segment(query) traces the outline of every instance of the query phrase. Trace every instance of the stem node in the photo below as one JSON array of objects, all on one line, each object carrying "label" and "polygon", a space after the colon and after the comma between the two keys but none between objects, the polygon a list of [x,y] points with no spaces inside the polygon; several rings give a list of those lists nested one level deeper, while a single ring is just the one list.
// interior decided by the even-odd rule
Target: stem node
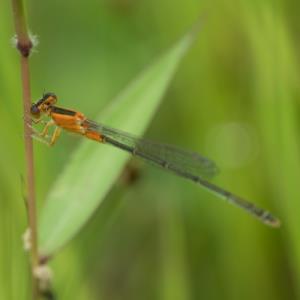
[{"label": "stem node", "polygon": [[31,40],[23,41],[18,40],[16,46],[19,51],[20,52],[22,56],[27,58],[30,54],[31,50],[33,46],[33,42],[32,44]]}]

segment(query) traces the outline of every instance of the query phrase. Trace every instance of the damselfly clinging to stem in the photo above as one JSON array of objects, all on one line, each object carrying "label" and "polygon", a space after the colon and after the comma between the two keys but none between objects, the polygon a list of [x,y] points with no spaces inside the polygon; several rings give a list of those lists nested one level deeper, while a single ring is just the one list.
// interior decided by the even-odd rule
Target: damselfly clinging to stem
[{"label": "damselfly clinging to stem", "polygon": [[[269,212],[256,206],[252,203],[233,194],[211,183],[203,178],[208,178],[212,176],[217,172],[217,168],[213,162],[197,153],[192,152],[180,149],[174,146],[159,143],[136,137],[128,133],[123,132],[95,122],[88,119],[80,112],[55,106],[58,97],[52,93],[45,93],[42,98],[31,105],[31,113],[34,124],[41,122],[46,124],[41,132],[34,131],[32,136],[45,142],[49,145],[53,145],[59,137],[62,129],[81,135],[101,143],[109,144],[130,153],[177,175],[192,181],[198,184],[210,192],[234,205],[238,206],[267,225],[274,227],[280,226],[280,221]],[[48,138],[48,131],[51,126],[55,127],[53,134]],[[44,116],[48,117],[48,122],[45,121]]]}]

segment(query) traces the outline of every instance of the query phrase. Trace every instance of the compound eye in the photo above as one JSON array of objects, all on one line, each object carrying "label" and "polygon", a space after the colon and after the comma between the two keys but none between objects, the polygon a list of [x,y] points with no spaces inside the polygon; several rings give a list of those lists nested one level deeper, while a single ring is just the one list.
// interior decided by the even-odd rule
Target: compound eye
[{"label": "compound eye", "polygon": [[32,105],[30,110],[32,115],[39,115],[40,114],[40,110],[39,109],[36,105]]}]

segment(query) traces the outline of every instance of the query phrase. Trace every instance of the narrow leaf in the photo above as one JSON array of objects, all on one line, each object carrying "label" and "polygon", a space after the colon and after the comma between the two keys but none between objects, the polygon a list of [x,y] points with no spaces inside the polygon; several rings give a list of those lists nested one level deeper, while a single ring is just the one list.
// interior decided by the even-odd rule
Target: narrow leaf
[{"label": "narrow leaf", "polygon": [[[58,178],[48,196],[40,217],[39,240],[40,250],[43,255],[51,255],[68,242],[85,224],[107,194],[117,178],[129,157],[129,155],[117,149],[85,139],[74,153],[63,171]],[[96,120],[109,126],[121,129],[138,135],[142,135],[157,109],[181,59],[194,40],[195,32],[191,32],[185,36],[173,47],[152,64],[115,99],[107,110],[99,115]]]}]

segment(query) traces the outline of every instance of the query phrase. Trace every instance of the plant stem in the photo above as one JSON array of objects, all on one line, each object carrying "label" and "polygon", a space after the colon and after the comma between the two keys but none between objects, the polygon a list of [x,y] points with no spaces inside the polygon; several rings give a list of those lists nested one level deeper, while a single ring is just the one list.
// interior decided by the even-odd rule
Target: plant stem
[{"label": "plant stem", "polygon": [[27,190],[28,191],[27,204],[29,222],[29,226],[31,234],[31,267],[33,294],[33,299],[38,299],[38,283],[37,279],[34,275],[34,270],[39,265],[37,236],[37,220],[36,211],[35,194],[34,171],[33,146],[31,135],[33,130],[27,125],[31,125],[30,110],[31,102],[30,83],[29,60],[29,55],[32,47],[32,43],[29,36],[26,21],[23,2],[22,0],[11,0],[12,4],[14,22],[17,38],[17,48],[19,51],[21,56],[20,61],[23,97],[24,119],[24,138],[25,146]]}]

